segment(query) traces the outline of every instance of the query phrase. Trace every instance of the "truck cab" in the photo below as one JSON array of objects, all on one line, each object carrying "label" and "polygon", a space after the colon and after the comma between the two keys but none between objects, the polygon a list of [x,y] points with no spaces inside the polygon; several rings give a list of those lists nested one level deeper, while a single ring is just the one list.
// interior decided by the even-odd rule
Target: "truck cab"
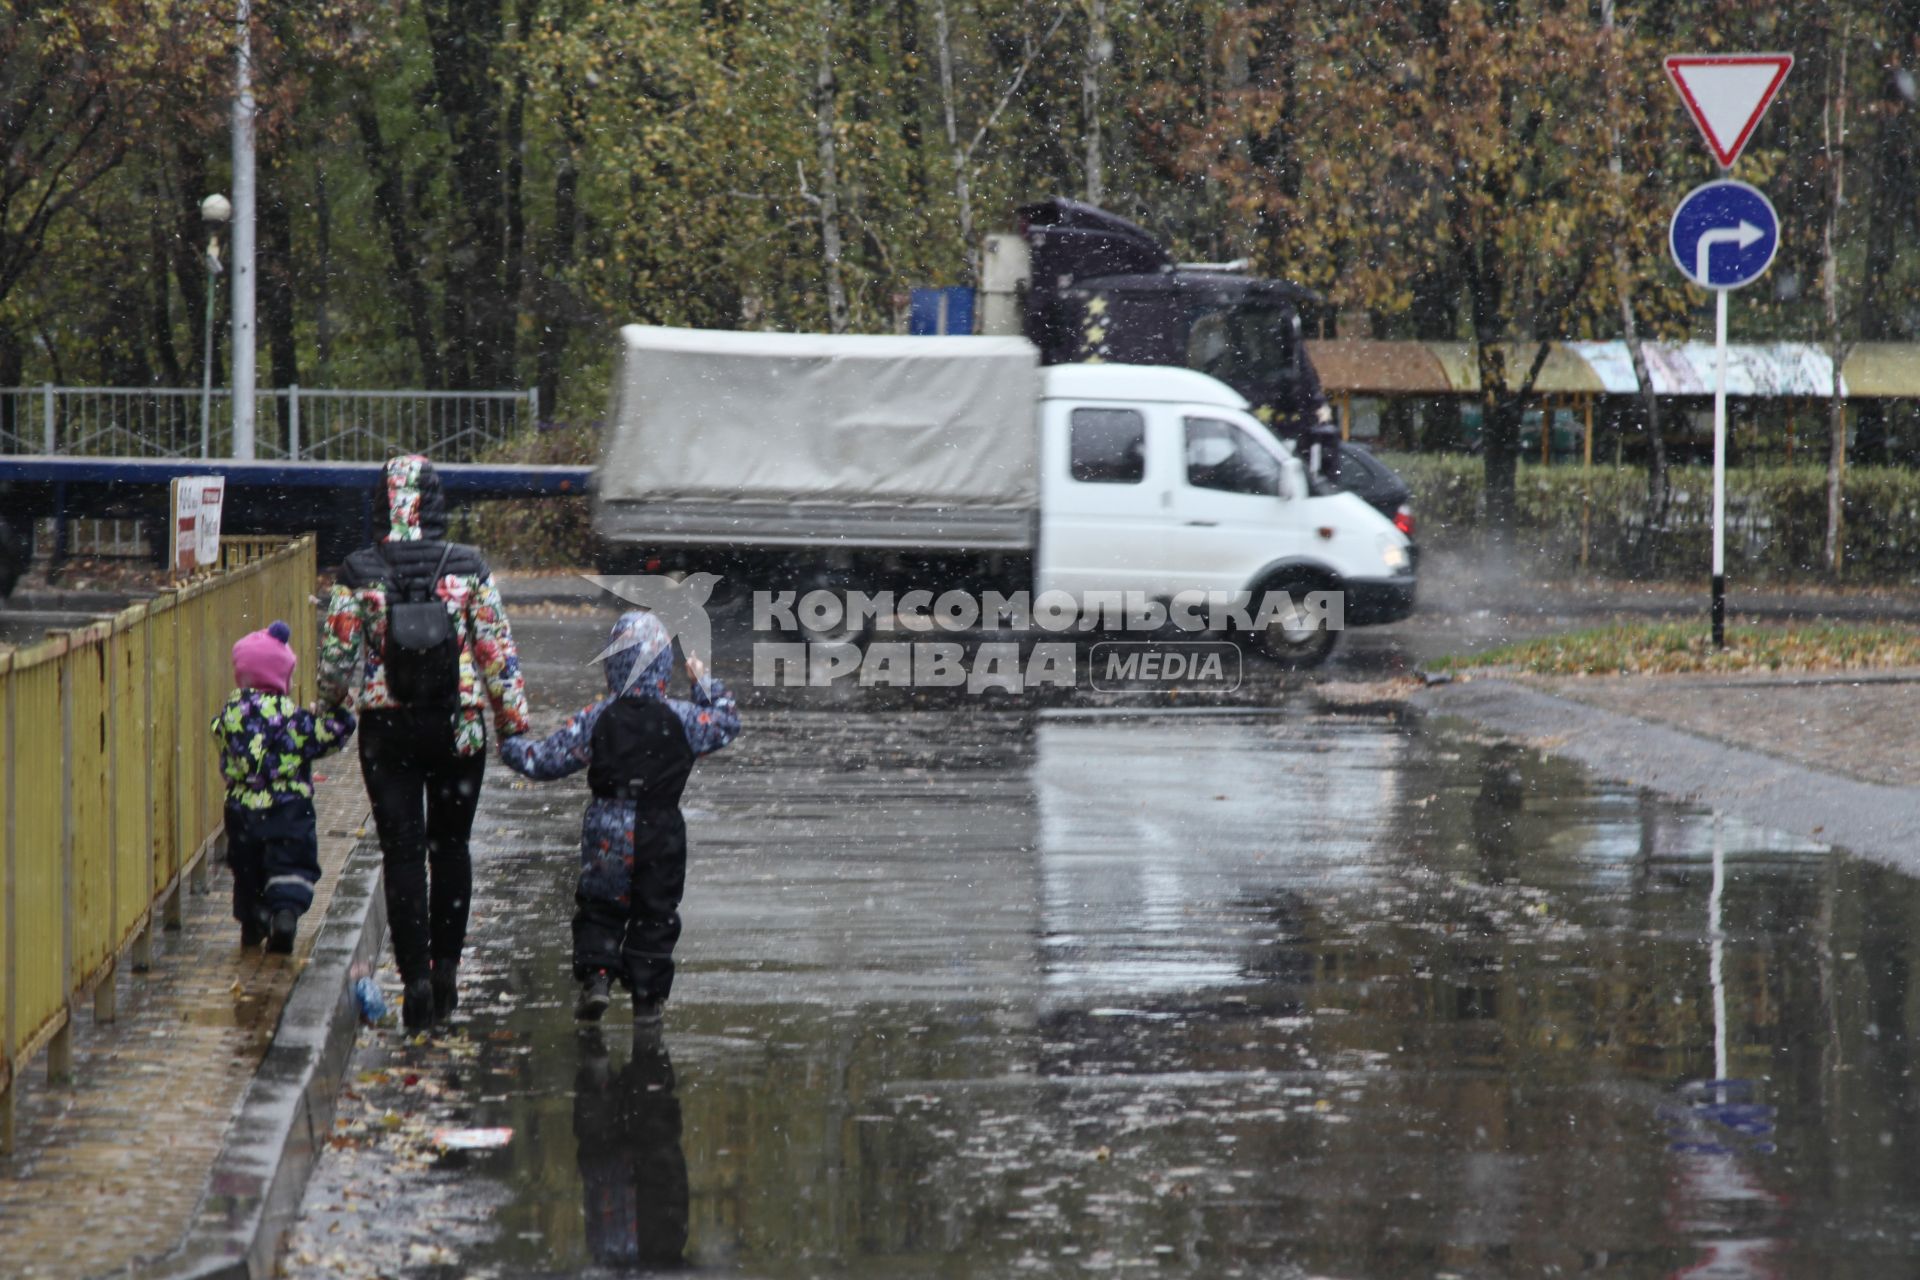
[{"label": "truck cab", "polygon": [[1043,364],[1117,363],[1182,367],[1215,377],[1240,393],[1271,432],[1297,445],[1299,454],[1326,481],[1338,481],[1339,434],[1305,344],[1301,312],[1321,301],[1311,291],[1286,282],[1252,276],[1239,264],[1184,264],[1175,262],[1163,244],[1140,226],[1093,206],[1061,197],[1019,208],[1018,240],[992,259],[1013,258],[1012,277],[1023,294],[1019,308],[1021,331],[1040,351]]},{"label": "truck cab", "polygon": [[[1408,615],[1414,605],[1415,575],[1409,541],[1387,518],[1352,493],[1313,493],[1294,447],[1263,427],[1243,396],[1211,377],[1185,369],[1110,365],[1059,365],[1044,369],[1040,453],[1042,514],[1037,587],[1076,595],[1128,590],[1165,603],[1195,593],[1246,598],[1283,590],[1296,600],[1310,591],[1341,592],[1345,625],[1383,624]],[[1333,637],[1295,626],[1294,634],[1261,638],[1271,657],[1305,662],[1321,655],[1297,652],[1303,646],[1331,646]]]}]

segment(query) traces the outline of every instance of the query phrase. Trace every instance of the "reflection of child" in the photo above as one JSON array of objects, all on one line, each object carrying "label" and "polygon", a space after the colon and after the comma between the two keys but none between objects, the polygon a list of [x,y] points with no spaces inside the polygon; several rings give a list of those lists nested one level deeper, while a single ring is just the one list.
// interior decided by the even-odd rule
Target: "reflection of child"
[{"label": "reflection of child", "polygon": [[597,1021],[609,1004],[612,980],[621,979],[632,989],[636,1021],[657,1021],[674,979],[672,952],[681,930],[678,908],[684,888],[687,848],[679,800],[696,759],[724,747],[738,734],[740,723],[734,699],[718,679],[708,677],[698,656],[687,655],[691,701],[666,698],[673,659],[670,635],[652,613],[637,611],[621,615],[603,652],[609,696],[582,709],[545,740],[511,737],[501,744],[502,760],[515,771],[535,780],[556,779],[586,768],[593,797],[583,818],[580,874],[573,925],[575,976],[582,988],[577,1017]]},{"label": "reflection of child", "polygon": [[581,1031],[582,1058],[576,1075],[573,1120],[589,1253],[601,1264],[669,1270],[683,1266],[689,1236],[690,1210],[688,1171],[682,1143],[683,1120],[670,1054],[657,1032],[636,1035],[629,1063],[613,1074],[601,1030],[591,1026]]},{"label": "reflection of child", "polygon": [[311,762],[341,747],[355,729],[354,717],[342,706],[318,716],[292,701],[287,692],[297,661],[286,622],[275,621],[268,629],[247,634],[232,646],[235,689],[210,727],[221,746],[221,771],[227,782],[225,816],[228,862],[234,876],[233,915],[241,924],[242,946],[256,946],[265,938],[271,951],[286,954],[292,950],[298,919],[310,906],[319,873],[316,820],[312,803]]}]

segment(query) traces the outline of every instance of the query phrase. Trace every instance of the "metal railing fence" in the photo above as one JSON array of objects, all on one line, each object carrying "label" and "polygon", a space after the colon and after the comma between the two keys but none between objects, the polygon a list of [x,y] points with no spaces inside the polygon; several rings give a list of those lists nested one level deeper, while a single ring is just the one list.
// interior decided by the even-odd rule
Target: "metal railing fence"
[{"label": "metal railing fence", "polygon": [[[316,545],[308,535],[238,568],[210,574],[101,621],[0,655],[0,971],[0,1153],[12,1148],[14,1083],[27,1059],[46,1048],[50,1076],[71,1074],[73,1010],[91,992],[96,1019],[113,1017],[115,968],[128,950],[136,972],[151,963],[150,932],[157,922],[178,923],[184,878],[204,889],[205,861],[221,833],[224,788],[208,726],[229,692],[231,640],[278,617],[311,630]],[[292,692],[304,702],[314,697],[312,664],[303,664]]]},{"label": "metal railing fence", "polygon": [[[256,454],[265,460],[378,461],[397,453],[418,452],[446,462],[466,462],[538,422],[538,391],[374,391],[291,387],[258,391],[256,402]],[[149,457],[228,457],[231,452],[231,392],[222,388],[205,395],[200,389],[43,386],[0,388],[0,453]]]}]

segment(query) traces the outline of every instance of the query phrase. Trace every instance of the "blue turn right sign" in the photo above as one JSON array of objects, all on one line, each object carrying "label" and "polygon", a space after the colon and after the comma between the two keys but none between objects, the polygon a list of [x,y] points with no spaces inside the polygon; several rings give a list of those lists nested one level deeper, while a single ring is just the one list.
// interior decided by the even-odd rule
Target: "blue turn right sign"
[{"label": "blue turn right sign", "polygon": [[1779,222],[1772,205],[1760,190],[1736,180],[1723,179],[1698,186],[1683,199],[1670,222],[1669,246],[1676,265],[1692,282],[1711,289],[1728,290],[1746,286],[1769,269],[1779,246]]}]

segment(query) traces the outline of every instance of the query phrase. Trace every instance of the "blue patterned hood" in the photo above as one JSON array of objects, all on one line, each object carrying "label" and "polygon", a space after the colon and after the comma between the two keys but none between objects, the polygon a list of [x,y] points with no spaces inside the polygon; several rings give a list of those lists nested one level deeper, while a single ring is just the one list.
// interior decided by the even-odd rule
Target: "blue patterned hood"
[{"label": "blue patterned hood", "polygon": [[631,611],[622,615],[613,627],[606,646],[596,658],[603,662],[608,691],[615,696],[631,690],[643,697],[664,698],[673,663],[671,636],[657,616],[647,611]]}]

